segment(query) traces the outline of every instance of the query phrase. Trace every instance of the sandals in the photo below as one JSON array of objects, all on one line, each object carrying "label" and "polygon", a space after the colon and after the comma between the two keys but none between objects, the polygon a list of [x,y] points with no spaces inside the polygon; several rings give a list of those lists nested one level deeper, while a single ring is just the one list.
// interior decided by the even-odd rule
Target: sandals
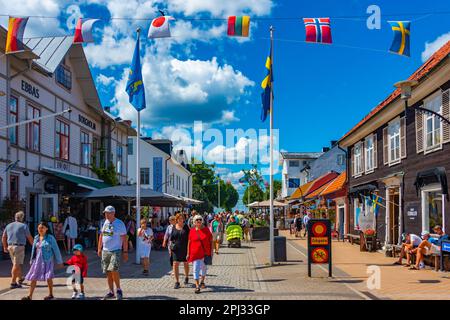
[{"label": "sandals", "polygon": [[44,296],[44,300],[53,300],[54,298],[54,296],[53,295],[49,295],[45,297]]},{"label": "sandals", "polygon": [[196,293],[194,294],[199,294],[201,291],[202,290],[198,287],[199,288],[196,288],[194,292]]}]

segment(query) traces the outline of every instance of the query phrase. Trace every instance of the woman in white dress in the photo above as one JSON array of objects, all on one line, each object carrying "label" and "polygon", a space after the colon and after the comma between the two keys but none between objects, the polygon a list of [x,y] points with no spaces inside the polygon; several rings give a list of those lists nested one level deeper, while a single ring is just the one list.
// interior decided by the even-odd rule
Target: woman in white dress
[{"label": "woman in white dress", "polygon": [[67,239],[67,254],[71,254],[73,246],[75,245],[75,241],[78,237],[78,227],[76,218],[74,217],[70,214],[65,220],[63,227],[63,231]]},{"label": "woman in white dress", "polygon": [[143,275],[149,275],[149,270],[151,247],[153,239],[153,231],[151,227],[148,227],[147,220],[142,218],[140,222],[140,227],[138,230],[138,237],[139,245],[138,247],[140,251],[136,253],[140,256],[142,262],[143,268]]}]

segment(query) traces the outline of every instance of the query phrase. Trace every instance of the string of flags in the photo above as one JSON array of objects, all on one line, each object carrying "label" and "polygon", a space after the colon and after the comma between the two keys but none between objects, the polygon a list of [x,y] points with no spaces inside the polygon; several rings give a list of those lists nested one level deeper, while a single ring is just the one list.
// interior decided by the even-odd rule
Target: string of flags
[{"label": "string of flags", "polygon": [[[331,18],[303,18],[305,33],[305,42],[310,43],[332,44]],[[411,21],[388,21],[393,31],[393,39],[389,52],[409,57],[410,51]],[[9,16],[8,33],[6,43],[6,54],[19,52],[24,50],[23,39],[24,31],[26,27],[29,17],[17,17]],[[172,36],[170,30],[170,21],[176,20],[173,16],[166,15],[160,10],[161,15],[151,21],[148,35],[148,39],[169,38]],[[250,16],[229,16],[227,20],[227,35],[230,37],[249,37],[250,31],[251,20]],[[73,41],[78,44],[94,42],[93,31],[94,24],[101,19],[96,19],[80,18],[77,22]]]}]

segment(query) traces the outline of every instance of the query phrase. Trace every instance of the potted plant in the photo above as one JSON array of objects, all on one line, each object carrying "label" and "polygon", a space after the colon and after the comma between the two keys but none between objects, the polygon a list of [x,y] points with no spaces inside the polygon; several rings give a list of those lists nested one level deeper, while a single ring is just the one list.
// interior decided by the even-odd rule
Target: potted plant
[{"label": "potted plant", "polygon": [[365,244],[366,242],[367,249],[369,252],[374,250],[376,241],[376,233],[374,229],[366,229],[364,232]]}]

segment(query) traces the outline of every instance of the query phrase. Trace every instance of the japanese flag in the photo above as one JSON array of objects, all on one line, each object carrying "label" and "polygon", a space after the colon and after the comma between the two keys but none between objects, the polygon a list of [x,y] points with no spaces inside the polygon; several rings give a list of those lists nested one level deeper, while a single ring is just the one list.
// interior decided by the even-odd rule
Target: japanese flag
[{"label": "japanese flag", "polygon": [[153,19],[153,20],[149,29],[148,38],[162,38],[171,37],[170,31],[169,20],[175,20],[173,17],[169,16],[160,16],[160,17]]}]

